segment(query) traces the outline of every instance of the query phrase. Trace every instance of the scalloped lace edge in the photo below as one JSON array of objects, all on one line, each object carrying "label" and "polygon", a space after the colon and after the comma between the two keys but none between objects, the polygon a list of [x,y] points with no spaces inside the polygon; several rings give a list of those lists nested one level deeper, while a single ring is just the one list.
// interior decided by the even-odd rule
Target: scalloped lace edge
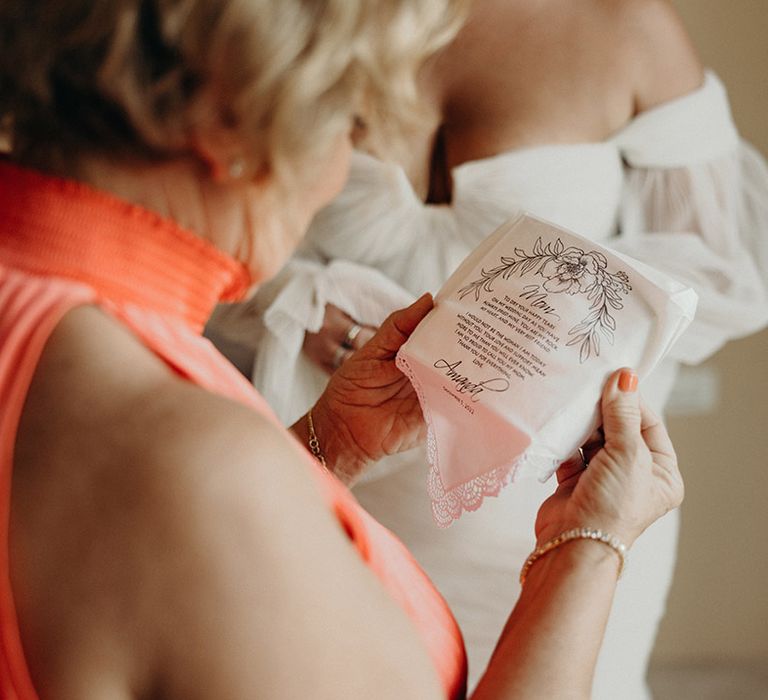
[{"label": "scalloped lace edge", "polygon": [[490,470],[463,483],[446,490],[440,474],[437,446],[430,409],[425,399],[421,385],[407,360],[401,353],[396,356],[396,364],[411,382],[417,394],[427,428],[426,447],[429,470],[427,486],[433,519],[439,527],[446,528],[466,511],[477,511],[486,497],[497,497],[502,488],[515,480],[521,467],[528,462],[530,449],[508,465]]}]

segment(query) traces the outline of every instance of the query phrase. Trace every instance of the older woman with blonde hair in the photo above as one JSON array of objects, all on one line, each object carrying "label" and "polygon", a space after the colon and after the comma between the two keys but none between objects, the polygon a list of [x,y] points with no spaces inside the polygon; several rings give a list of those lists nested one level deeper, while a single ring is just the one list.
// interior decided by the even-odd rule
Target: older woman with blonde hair
[{"label": "older woman with blonde hair", "polygon": [[[314,212],[340,190],[347,170],[350,126],[356,104],[394,124],[393,104],[409,104],[417,64],[454,31],[457,8],[434,0],[118,0],[20,0],[0,5],[0,121],[10,136],[10,153],[0,164],[0,536],[0,695],[11,700],[86,698],[458,698],[464,696],[466,662],[459,629],[445,604],[401,544],[362,510],[342,484],[378,458],[416,444],[423,428],[417,400],[393,361],[400,345],[432,305],[428,295],[390,317],[333,379],[314,407],[287,432],[247,382],[199,334],[216,301],[238,298],[280,268]],[[638,399],[635,374],[624,368],[608,379],[603,398],[605,442],[593,447],[588,471],[579,460],[560,467],[561,488],[541,508],[536,531],[541,545],[526,565],[527,584],[474,698],[586,697],[625,545],[683,497],[676,459],[665,431]]]}]

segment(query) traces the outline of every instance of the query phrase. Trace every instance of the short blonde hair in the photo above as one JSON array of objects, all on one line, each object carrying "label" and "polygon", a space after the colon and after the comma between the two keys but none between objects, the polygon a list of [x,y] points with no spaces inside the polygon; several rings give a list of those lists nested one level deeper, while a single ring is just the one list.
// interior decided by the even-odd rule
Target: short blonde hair
[{"label": "short blonde hair", "polygon": [[250,161],[276,169],[322,151],[350,118],[356,101],[362,98],[375,118],[390,125],[406,118],[417,103],[414,76],[417,65],[451,38],[461,21],[463,0],[109,0],[4,0],[0,12],[0,124],[10,124],[13,159],[38,167],[76,161],[78,154],[100,154],[115,159],[164,160],[196,153],[200,138],[233,140]]}]

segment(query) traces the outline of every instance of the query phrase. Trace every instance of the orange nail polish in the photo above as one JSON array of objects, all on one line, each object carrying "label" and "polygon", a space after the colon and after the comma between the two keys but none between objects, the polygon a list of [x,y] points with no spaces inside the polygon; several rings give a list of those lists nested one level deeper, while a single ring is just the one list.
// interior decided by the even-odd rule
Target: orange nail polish
[{"label": "orange nail polish", "polygon": [[618,385],[619,389],[624,392],[632,392],[636,391],[638,384],[638,378],[636,374],[629,370],[622,370],[619,376]]}]

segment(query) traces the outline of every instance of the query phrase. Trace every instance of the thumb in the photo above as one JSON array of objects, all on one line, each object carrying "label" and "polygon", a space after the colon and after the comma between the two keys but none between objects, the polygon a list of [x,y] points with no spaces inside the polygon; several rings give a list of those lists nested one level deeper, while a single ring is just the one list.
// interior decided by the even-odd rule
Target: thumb
[{"label": "thumb", "polygon": [[625,447],[636,441],[640,437],[641,423],[641,416],[640,399],[637,390],[638,378],[634,371],[628,368],[622,368],[611,375],[603,391],[601,404],[605,442],[619,448]]},{"label": "thumb", "polygon": [[368,349],[377,357],[387,356],[395,354],[433,307],[434,303],[431,294],[426,293],[408,307],[394,312],[385,320],[378,331],[364,349]]}]

